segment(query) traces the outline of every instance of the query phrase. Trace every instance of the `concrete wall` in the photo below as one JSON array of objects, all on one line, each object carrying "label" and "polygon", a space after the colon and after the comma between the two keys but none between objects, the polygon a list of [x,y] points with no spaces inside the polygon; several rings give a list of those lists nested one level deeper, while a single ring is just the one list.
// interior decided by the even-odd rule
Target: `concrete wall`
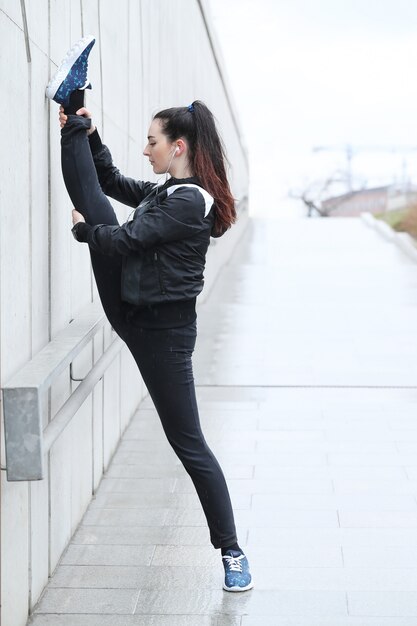
[{"label": "concrete wall", "polygon": [[[130,176],[156,180],[142,154],[151,114],[162,107],[187,104],[198,97],[207,103],[216,115],[234,168],[231,174],[233,192],[238,199],[247,195],[248,180],[247,163],[230,97],[223,82],[220,57],[216,55],[206,6],[196,0],[59,0],[25,0],[22,4],[27,16],[27,39],[21,4],[18,0],[0,0],[0,79],[3,106],[0,127],[1,143],[0,228],[0,382],[2,386],[97,296],[86,246],[77,244],[71,236],[71,206],[61,177],[58,106],[44,99],[45,86],[70,45],[83,34],[94,33],[98,39],[90,57],[90,78],[94,90],[88,94],[88,105],[119,169]],[[1,474],[1,622],[3,626],[23,625],[80,520],[125,427],[145,390],[133,360],[125,348],[50,450],[46,463],[47,477],[40,482],[7,483],[4,470]],[[109,324],[73,362],[73,377],[82,378],[113,338]],[[50,390],[48,411],[44,414],[44,424],[51,420],[76,385],[66,370]],[[217,271],[229,256],[246,220],[243,211],[239,226],[215,244],[209,254]],[[114,202],[120,220],[127,217],[128,209]],[[2,429],[1,462],[5,464]],[[215,281],[215,271],[209,269],[210,281]]]}]

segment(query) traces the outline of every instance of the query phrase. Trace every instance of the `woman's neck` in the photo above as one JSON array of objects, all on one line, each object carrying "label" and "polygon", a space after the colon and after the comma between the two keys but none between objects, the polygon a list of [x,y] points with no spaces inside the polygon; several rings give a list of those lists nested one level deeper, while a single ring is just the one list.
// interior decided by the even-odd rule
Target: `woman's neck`
[{"label": "woman's neck", "polygon": [[180,179],[193,177],[194,173],[188,164],[183,163],[179,162],[180,163],[173,163],[169,170],[169,174],[174,178]]}]

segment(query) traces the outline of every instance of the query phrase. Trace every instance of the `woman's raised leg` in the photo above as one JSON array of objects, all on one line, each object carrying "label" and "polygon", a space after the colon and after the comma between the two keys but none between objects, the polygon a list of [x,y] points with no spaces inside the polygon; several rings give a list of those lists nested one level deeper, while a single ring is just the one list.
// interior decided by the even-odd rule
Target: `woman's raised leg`
[{"label": "woman's raised leg", "polygon": [[[63,177],[67,190],[75,209],[83,215],[87,223],[92,225],[101,224],[118,225],[117,217],[110,202],[101,189],[97,175],[86,132],[90,128],[91,120],[80,116],[68,115],[67,121],[61,132],[61,161]],[[115,331],[124,339],[126,332],[126,324],[125,319],[128,305],[121,300],[121,279],[122,259],[121,255],[108,256],[96,252],[90,249],[90,253],[93,270],[101,301],[106,315]]]}]

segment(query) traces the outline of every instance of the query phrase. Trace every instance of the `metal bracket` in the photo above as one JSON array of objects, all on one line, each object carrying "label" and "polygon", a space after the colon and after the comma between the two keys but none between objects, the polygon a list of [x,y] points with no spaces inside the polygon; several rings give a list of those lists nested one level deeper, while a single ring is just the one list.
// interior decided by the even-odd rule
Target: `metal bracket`
[{"label": "metal bracket", "polygon": [[71,381],[77,382],[81,382],[85,379],[84,378],[78,379],[80,378],[74,378],[72,373],[73,371],[73,363],[71,363],[70,366],[70,377]]}]

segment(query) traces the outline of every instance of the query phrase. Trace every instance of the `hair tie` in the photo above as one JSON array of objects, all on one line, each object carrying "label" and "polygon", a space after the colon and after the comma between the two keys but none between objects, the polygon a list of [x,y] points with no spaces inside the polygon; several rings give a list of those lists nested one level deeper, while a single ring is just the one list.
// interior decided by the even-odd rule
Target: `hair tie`
[{"label": "hair tie", "polygon": [[187,108],[189,112],[192,112],[190,113],[194,112],[194,105],[191,103]]}]

